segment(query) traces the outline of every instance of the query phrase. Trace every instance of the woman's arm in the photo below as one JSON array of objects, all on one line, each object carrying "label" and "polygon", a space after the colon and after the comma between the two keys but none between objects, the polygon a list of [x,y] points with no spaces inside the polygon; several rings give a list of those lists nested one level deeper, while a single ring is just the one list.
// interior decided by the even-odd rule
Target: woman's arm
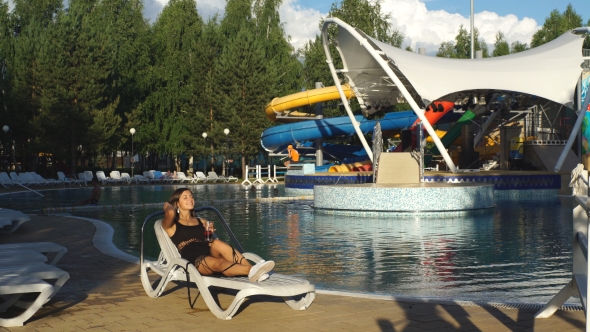
[{"label": "woman's arm", "polygon": [[175,211],[175,207],[167,202],[166,202],[163,207],[164,211],[164,217],[162,221],[162,225],[163,229],[167,231],[170,228],[174,225]]}]

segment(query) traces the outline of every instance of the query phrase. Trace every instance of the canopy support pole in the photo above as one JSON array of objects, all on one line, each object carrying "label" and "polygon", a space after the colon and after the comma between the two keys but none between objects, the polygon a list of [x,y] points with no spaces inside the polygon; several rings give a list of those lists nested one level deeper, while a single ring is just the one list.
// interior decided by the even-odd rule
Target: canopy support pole
[{"label": "canopy support pole", "polygon": [[372,161],[372,153],[361,131],[358,123],[354,117],[350,108],[348,101],[345,96],[338,78],[332,59],[329,48],[328,37],[328,26],[332,23],[336,24],[345,29],[358,40],[361,44],[392,80],[414,111],[433,140],[451,172],[455,173],[458,171],[456,167],[443,144],[424,114],[424,110],[419,107],[403,84],[390,67],[388,62],[383,59],[384,52],[375,50],[366,39],[353,29],[348,29],[348,26],[341,20],[337,18],[327,18],[324,22],[322,29],[322,39],[327,61],[334,80],[342,101],[362,144]]},{"label": "canopy support pole", "polygon": [[576,137],[580,129],[587,110],[590,102],[590,92],[586,94],[583,104],[578,114],[578,117],[575,123],[569,138],[554,168],[555,173],[559,173],[564,162],[568,152],[571,148]]}]

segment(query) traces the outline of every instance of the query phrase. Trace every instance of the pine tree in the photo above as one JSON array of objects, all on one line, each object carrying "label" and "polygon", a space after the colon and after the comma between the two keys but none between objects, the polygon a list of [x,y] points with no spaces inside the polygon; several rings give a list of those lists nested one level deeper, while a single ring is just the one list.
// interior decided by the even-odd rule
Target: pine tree
[{"label": "pine tree", "polygon": [[109,38],[97,23],[95,15],[96,1],[90,0],[74,0],[69,2],[69,8],[58,12],[55,25],[47,29],[40,48],[39,64],[35,73],[40,79],[40,102],[41,114],[36,120],[39,128],[45,129],[43,139],[54,147],[54,158],[70,160],[70,170],[75,173],[80,151],[79,147],[85,140],[93,118],[94,112],[110,105],[105,103],[105,85],[112,63],[104,46]]},{"label": "pine tree", "polygon": [[9,115],[7,103],[8,103],[7,97],[10,84],[10,77],[8,65],[9,65],[9,56],[11,52],[13,39],[12,41],[10,16],[8,12],[8,4],[2,1],[0,4],[0,115],[6,121]]},{"label": "pine tree", "polygon": [[262,41],[266,62],[267,72],[275,78],[272,80],[273,86],[269,87],[274,96],[281,96],[300,91],[301,87],[301,71],[302,67],[292,46],[289,42],[290,38],[285,34],[279,13],[280,0],[256,0],[254,3],[254,9],[256,28],[256,38]]},{"label": "pine tree", "polygon": [[202,31],[203,23],[196,9],[196,4],[194,0],[172,0],[165,7],[153,27],[152,40],[150,51],[153,57],[153,62],[149,72],[143,82],[148,91],[146,98],[134,111],[133,120],[141,119],[141,130],[137,132],[136,139],[143,145],[143,150],[155,155],[163,153],[177,155],[189,149],[192,141],[189,128],[193,122],[192,116],[198,102],[197,93],[202,88],[200,81],[202,72],[200,51],[196,48]]},{"label": "pine tree", "polygon": [[[16,142],[27,142],[27,146],[30,152],[38,152],[48,149],[47,145],[40,134],[44,131],[32,120],[39,115],[39,104],[41,80],[37,74],[40,46],[47,30],[55,25],[54,19],[57,13],[62,7],[61,1],[51,0],[15,0],[10,24],[11,50],[8,58],[7,73],[11,80],[7,99],[8,121],[12,129],[13,137]],[[16,144],[17,147],[23,144]]]},{"label": "pine tree", "polygon": [[224,145],[222,130],[226,128],[231,128],[232,150],[241,156],[243,172],[249,158],[257,154],[260,150],[260,132],[269,125],[263,110],[267,102],[273,97],[266,87],[272,86],[273,76],[266,71],[267,68],[263,43],[248,26],[248,24],[244,24],[235,37],[229,39],[218,61],[218,77],[223,77],[224,84],[218,86],[224,102],[215,110],[212,134],[216,137],[220,148]]},{"label": "pine tree", "polygon": [[[130,150],[129,129],[138,124],[128,120],[124,128],[122,119],[131,116],[131,112],[145,97],[139,82],[150,64],[149,50],[149,25],[143,17],[143,3],[138,0],[101,0],[96,9],[97,24],[110,37],[104,45],[111,57],[112,66],[109,70],[109,75],[106,82],[106,98],[103,102],[104,114],[99,115],[101,120],[107,115],[113,117],[106,122],[112,124],[117,123],[119,127],[115,128],[112,135],[106,140],[102,140],[98,145],[94,144],[87,147],[87,152],[92,155],[99,151],[108,152],[120,149],[122,144],[126,144],[125,148]],[[112,113],[112,107],[105,107],[112,104],[117,106]]]}]

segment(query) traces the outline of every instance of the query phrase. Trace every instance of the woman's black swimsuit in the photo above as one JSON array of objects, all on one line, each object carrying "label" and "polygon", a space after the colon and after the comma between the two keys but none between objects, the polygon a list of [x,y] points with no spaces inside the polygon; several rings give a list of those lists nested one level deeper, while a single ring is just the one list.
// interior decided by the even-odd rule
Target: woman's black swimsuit
[{"label": "woman's black swimsuit", "polygon": [[199,225],[187,226],[175,221],[176,229],[174,234],[171,238],[172,241],[176,246],[182,258],[194,263],[197,268],[205,257],[210,255],[210,250],[209,243],[205,241],[205,227],[198,217]]}]

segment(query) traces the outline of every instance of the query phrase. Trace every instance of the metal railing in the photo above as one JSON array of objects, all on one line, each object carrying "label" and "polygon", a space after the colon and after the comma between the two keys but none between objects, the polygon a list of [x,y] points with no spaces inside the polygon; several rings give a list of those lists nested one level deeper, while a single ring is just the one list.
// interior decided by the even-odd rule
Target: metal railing
[{"label": "metal railing", "polygon": [[[585,71],[590,71],[590,60],[586,60],[585,59],[584,64]],[[582,52],[584,57],[589,57],[590,55],[590,49],[583,49]]]},{"label": "metal railing", "polygon": [[[573,296],[578,296],[585,311],[587,317],[588,283],[588,236],[590,201],[588,195],[588,171],[584,169],[582,164],[579,164],[572,172],[572,178],[570,184],[573,190],[574,203],[573,214],[573,253],[572,278],[541,310],[536,313],[535,318],[545,318],[549,317],[564,304],[567,300]],[[586,331],[590,331],[589,321],[586,317]]]}]

